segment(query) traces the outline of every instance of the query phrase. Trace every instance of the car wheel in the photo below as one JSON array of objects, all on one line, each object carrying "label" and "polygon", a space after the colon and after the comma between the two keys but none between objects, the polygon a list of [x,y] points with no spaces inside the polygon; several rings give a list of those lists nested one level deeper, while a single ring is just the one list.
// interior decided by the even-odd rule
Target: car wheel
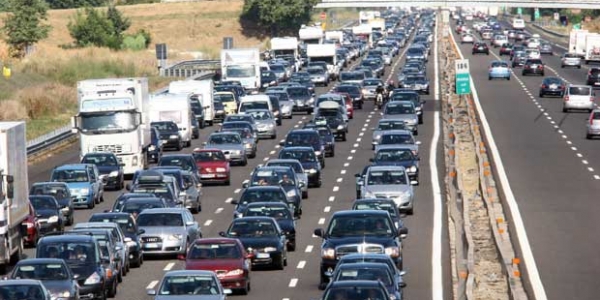
[{"label": "car wheel", "polygon": [[347,140],[345,132],[342,136],[342,141],[346,141]]},{"label": "car wheel", "polygon": [[271,137],[271,139],[276,139],[277,138],[277,134],[273,134]]},{"label": "car wheel", "polygon": [[488,80],[492,80],[492,77],[490,76],[488,76]]},{"label": "car wheel", "polygon": [[566,66],[562,65],[561,64],[561,68],[564,68]]},{"label": "car wheel", "polygon": [[[418,124],[423,124],[423,116],[422,115],[418,117]],[[375,148],[374,146],[373,148]]]},{"label": "car wheel", "polygon": [[563,106],[562,112],[565,113],[569,110],[568,109],[564,107]]},{"label": "car wheel", "polygon": [[118,283],[122,283],[123,281],[123,277],[125,274],[125,269],[123,266],[122,268],[119,273],[118,272],[117,279]]},{"label": "car wheel", "polygon": [[246,166],[248,163],[247,159],[245,157],[241,164],[242,166]]},{"label": "car wheel", "polygon": [[302,199],[307,199],[308,197],[308,191],[303,191],[302,194]]},{"label": "car wheel", "polygon": [[580,69],[581,69],[581,65],[578,65],[577,68]]},{"label": "car wheel", "polygon": [[511,79],[511,77],[509,76],[506,78],[509,82]]},{"label": "car wheel", "polygon": [[274,268],[278,270],[284,270],[284,258],[283,254],[281,254],[280,259],[276,262],[274,262]]},{"label": "car wheel", "polygon": [[592,135],[588,134],[586,134],[586,139],[592,139]]},{"label": "car wheel", "polygon": [[418,131],[419,130],[415,130],[413,133],[414,136],[415,134],[415,136],[419,134]]},{"label": "car wheel", "polygon": [[246,287],[242,289],[240,289],[239,293],[242,295],[248,295],[248,294],[250,290],[250,284],[249,281],[246,285]]},{"label": "car wheel", "polygon": [[540,99],[541,98],[545,97],[544,96],[544,95],[541,91],[539,94]]},{"label": "car wheel", "polygon": [[230,180],[228,179],[229,180],[225,181],[224,185],[226,186],[230,186],[231,184]]},{"label": "car wheel", "polygon": [[71,212],[70,216],[68,217],[67,224],[65,225],[70,226],[74,224],[74,214]]},{"label": "car wheel", "polygon": [[113,283],[108,292],[107,298],[114,298],[116,296],[117,292],[117,281],[119,280],[113,280]]},{"label": "car wheel", "polygon": [[87,205],[87,208],[90,209],[94,209],[95,205],[95,201],[92,201],[91,203]]}]

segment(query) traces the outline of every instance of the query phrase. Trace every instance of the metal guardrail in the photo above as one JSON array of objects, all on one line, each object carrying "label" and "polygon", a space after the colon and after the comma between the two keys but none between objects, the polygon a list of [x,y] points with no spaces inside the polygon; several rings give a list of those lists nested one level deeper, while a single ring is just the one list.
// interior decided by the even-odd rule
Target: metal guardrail
[{"label": "metal guardrail", "polygon": [[220,60],[189,60],[185,61],[179,62],[160,71],[162,76],[171,77],[189,77],[198,75],[205,72],[214,73],[220,71]]},{"label": "metal guardrail", "polygon": [[560,33],[546,28],[544,27],[550,24],[545,24],[537,22],[532,22],[531,25],[536,28],[545,32],[546,33],[559,37],[563,38],[567,38],[570,36],[567,34]]}]

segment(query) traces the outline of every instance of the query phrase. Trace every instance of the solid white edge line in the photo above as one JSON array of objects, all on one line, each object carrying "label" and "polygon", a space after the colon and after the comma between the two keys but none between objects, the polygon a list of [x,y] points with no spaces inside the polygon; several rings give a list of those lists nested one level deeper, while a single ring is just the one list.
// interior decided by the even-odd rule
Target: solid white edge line
[{"label": "solid white edge line", "polygon": [[[440,122],[439,110],[434,109],[434,131],[430,147],[430,156],[429,163],[431,171],[431,176],[433,200],[433,217],[432,240],[432,300],[444,300],[442,248],[442,203],[441,190],[438,176],[437,163],[437,146],[439,138]],[[435,26],[434,33],[434,85],[434,101],[439,102],[439,73],[438,50],[438,26]],[[450,25],[449,32],[451,32]]]},{"label": "solid white edge line", "polygon": [[[516,234],[522,253],[525,266],[527,270],[527,276],[532,287],[534,295],[536,300],[547,300],[547,296],[533,255],[519,207],[509,182],[498,148],[496,144],[486,117],[481,105],[472,76],[470,80],[472,94],[479,118],[485,134],[488,139],[488,145],[492,155],[505,198],[512,215]],[[453,30],[449,30],[450,36],[454,40]],[[465,58],[459,48],[459,54],[461,59]]]}]

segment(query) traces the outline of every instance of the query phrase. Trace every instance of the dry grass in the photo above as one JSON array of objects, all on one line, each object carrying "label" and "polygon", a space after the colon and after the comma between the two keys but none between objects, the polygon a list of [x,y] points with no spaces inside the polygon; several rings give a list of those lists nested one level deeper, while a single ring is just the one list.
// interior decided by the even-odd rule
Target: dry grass
[{"label": "dry grass", "polygon": [[[28,120],[28,137],[33,138],[53,129],[68,124],[68,118],[76,112],[75,84],[78,80],[94,78],[137,76],[149,77],[152,90],[165,85],[174,78],[161,78],[157,76],[157,65],[153,45],[146,51],[123,51],[117,52],[99,48],[73,49],[63,49],[59,46],[73,43],[66,27],[76,10],[49,10],[48,23],[53,27],[48,38],[36,45],[36,51],[26,59],[21,61],[12,61],[7,58],[6,45],[0,45],[0,60],[11,64],[13,76],[7,80],[0,77],[0,120]],[[118,7],[132,22],[130,33],[143,28],[152,35],[152,43],[167,43],[169,51],[169,61],[174,62],[190,58],[201,52],[203,58],[218,58],[224,36],[234,37],[234,47],[254,47],[264,43],[259,39],[245,37],[238,20],[243,4],[243,0],[227,0],[184,3],[160,3]]]},{"label": "dry grass", "polygon": [[[328,13],[326,20],[326,30],[330,30],[339,28],[347,23],[358,19],[359,11],[353,8],[330,8],[325,11]],[[320,14],[325,10],[318,9],[313,12],[312,19],[315,22],[324,22],[320,18]],[[332,12],[334,14],[334,18],[329,17]]]}]

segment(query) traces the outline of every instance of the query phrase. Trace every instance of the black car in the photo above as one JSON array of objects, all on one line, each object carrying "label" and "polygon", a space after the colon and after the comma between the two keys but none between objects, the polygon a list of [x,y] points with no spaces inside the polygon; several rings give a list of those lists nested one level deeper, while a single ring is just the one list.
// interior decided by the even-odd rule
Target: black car
[{"label": "black car", "polygon": [[133,216],[133,217],[137,217],[142,211],[146,209],[159,208],[166,208],[172,206],[163,199],[154,197],[152,198],[133,198],[129,199],[120,207],[118,211],[116,210],[113,212],[121,212],[129,214]]},{"label": "black car", "polygon": [[310,129],[293,129],[287,134],[286,139],[279,145],[285,148],[290,147],[311,147],[314,151],[315,156],[317,157],[322,168],[326,167],[325,166],[325,150],[323,145],[322,145],[320,136],[318,132],[314,130]]},{"label": "black car", "polygon": [[183,148],[184,143],[179,132],[179,128],[178,128],[177,124],[171,121],[161,121],[159,122],[152,122],[151,126],[156,128],[159,132],[160,136],[159,137],[162,142],[163,149],[166,148],[170,148],[179,151]]},{"label": "black car", "polygon": [[564,97],[566,86],[562,79],[555,77],[547,77],[544,78],[540,87],[539,94],[540,99],[546,95],[555,95],[560,97]]},{"label": "black car", "polygon": [[135,218],[129,213],[110,212],[108,213],[94,213],[87,222],[112,222],[118,224],[126,237],[124,240],[129,248],[130,260],[131,267],[140,267],[143,263],[143,249],[141,243],[140,235],[146,232],[142,229],[138,228]]},{"label": "black car", "polygon": [[254,169],[249,180],[243,182],[243,187],[246,188],[253,186],[274,186],[283,188],[289,206],[293,208],[294,215],[299,217],[302,213],[302,194],[301,190],[304,186],[305,183],[299,181],[293,169],[288,166],[259,166]]},{"label": "black car", "polygon": [[263,90],[271,86],[275,86],[278,84],[278,80],[276,75],[274,72],[267,70],[261,72],[261,90]]},{"label": "black car", "polygon": [[291,203],[286,196],[285,190],[279,186],[252,186],[247,188],[242,192],[239,200],[232,200],[230,203],[235,206],[233,218],[238,218],[242,217],[242,213],[250,203],[259,202],[277,202],[282,203],[288,205],[291,211],[296,215],[296,210],[295,203]]},{"label": "black car", "polygon": [[[346,136],[348,132],[348,128],[347,123],[341,111],[335,107],[326,109],[321,106],[314,115],[312,122],[321,125],[327,125],[331,130],[335,137],[343,141],[347,140]],[[319,102],[324,102],[323,100]]]},{"label": "black car", "polygon": [[103,264],[107,262],[103,257],[98,241],[93,236],[85,235],[54,235],[41,238],[38,243],[36,249],[36,258],[48,258],[63,259],[75,275],[79,286],[79,295],[88,295],[93,299],[106,299],[110,288],[107,272]]},{"label": "black car", "polygon": [[109,212],[111,211],[118,212],[125,202],[130,199],[135,198],[141,198],[156,197],[155,194],[151,193],[133,193],[129,192],[127,193],[123,193],[117,197],[117,198],[113,204],[113,205],[112,209],[103,211],[105,212]]},{"label": "black car", "polygon": [[544,76],[545,72],[544,71],[544,66],[543,62],[539,59],[527,59],[523,67],[522,74],[523,76],[531,74]]},{"label": "black car", "polygon": [[325,156],[330,157],[335,157],[335,136],[327,124],[318,124],[314,122],[310,122],[305,124],[304,129],[310,129],[314,130],[318,132],[321,139],[322,144],[325,149]]},{"label": "black car", "polygon": [[197,122],[199,129],[203,129],[205,127],[204,112],[204,108],[198,95],[192,95],[190,98],[190,103],[191,109],[195,119],[197,120]]},{"label": "black car", "polygon": [[388,300],[392,300],[385,286],[381,281],[375,280],[350,280],[346,281],[339,281],[333,282],[329,285],[327,287],[321,299],[324,300],[351,299],[367,299]]},{"label": "black car", "polygon": [[374,158],[369,160],[375,165],[384,165],[403,166],[406,170],[410,180],[419,182],[419,162],[420,158],[416,156],[410,148],[403,147],[400,145],[380,145],[377,149],[377,151]]},{"label": "black car", "polygon": [[214,121],[217,122],[223,122],[223,121],[226,116],[225,106],[224,105],[222,101],[216,97],[213,100],[214,117]]},{"label": "black car", "polygon": [[489,55],[489,48],[487,44],[483,42],[475,42],[472,49],[472,55],[482,53]]},{"label": "black car", "polygon": [[384,263],[358,262],[360,263],[346,263],[337,267],[331,276],[331,282],[343,281],[366,280],[373,280],[382,282],[390,295],[393,295],[393,299],[402,299],[401,282],[394,272]]},{"label": "black car", "polygon": [[248,252],[251,256],[250,260],[253,267],[264,265],[271,266],[282,271],[287,264],[287,239],[285,235],[275,219],[268,217],[244,217],[233,220],[226,232],[219,232],[220,236],[239,239]]},{"label": "black car", "polygon": [[105,152],[86,153],[81,160],[81,163],[86,164],[93,164],[97,166],[100,176],[104,183],[105,189],[110,188],[114,190],[120,190],[124,188],[125,182],[123,166],[126,164],[121,163],[115,153]]},{"label": "black car", "polygon": [[[162,157],[157,164],[157,166],[163,169],[163,173],[167,172],[168,173],[171,169],[175,168],[191,172],[196,178],[199,182],[200,178],[199,169],[194,158],[192,154],[170,154]],[[187,189],[183,183],[183,178],[179,177],[180,186],[183,190]],[[171,175],[170,173],[166,175]]]},{"label": "black car", "polygon": [[38,234],[42,236],[49,233],[58,233],[63,232],[65,227],[64,220],[59,204],[53,196],[43,195],[29,195],[29,200],[36,213],[37,221],[40,225]]},{"label": "black car", "polygon": [[345,93],[349,94],[352,100],[353,107],[355,108],[362,109],[363,104],[364,100],[361,89],[356,85],[347,84],[343,84],[335,87],[333,92],[336,93]]},{"label": "black car", "polygon": [[365,198],[361,199],[356,199],[353,204],[352,210],[380,210],[387,211],[390,215],[397,229],[399,229],[405,226],[402,220],[399,208],[392,199],[382,198]]},{"label": "black car", "polygon": [[290,101],[292,101],[293,105],[293,112],[305,112],[310,115],[314,110],[314,100],[312,92],[306,87],[300,86],[287,87],[287,92],[289,96]]},{"label": "black car", "polygon": [[[333,214],[326,230],[319,228],[314,230],[315,235],[321,237],[323,240],[321,247],[320,282],[319,288],[324,289],[329,279],[327,274],[332,273],[337,264],[337,260],[343,255],[362,251],[368,253],[386,253],[393,259],[397,266],[401,263],[402,248],[401,235],[405,235],[409,232],[405,226],[397,230],[393,221],[387,211],[365,210],[350,210],[346,211],[339,211]],[[365,246],[359,246],[364,244],[368,244]]]},{"label": "black car", "polygon": [[65,221],[65,225],[69,226],[74,223],[74,208],[73,203],[68,185],[62,182],[38,182],[33,184],[30,190],[30,195],[44,195],[53,196],[59,204]]},{"label": "black car", "polygon": [[283,149],[279,152],[278,159],[295,159],[299,161],[302,165],[308,177],[308,181],[309,187],[319,187],[322,185],[321,174],[321,165],[312,147],[305,147],[298,146],[294,147],[287,147]]},{"label": "black car", "polygon": [[63,299],[68,300],[75,299],[79,299],[79,288],[76,277],[63,259],[39,258],[32,258],[19,261],[8,276],[8,279],[32,279],[41,281],[45,288],[50,292],[54,299]]},{"label": "black car", "polygon": [[586,85],[594,86],[595,87],[600,86],[600,68],[594,67],[592,68],[590,68],[588,72],[586,81]]},{"label": "black car", "polygon": [[280,101],[288,101],[288,95],[286,92],[282,91],[273,91],[266,93],[269,97],[270,102],[271,106],[271,111],[273,114],[275,118],[276,123],[277,127],[282,125],[282,119]]},{"label": "black car", "polygon": [[296,220],[290,211],[288,206],[284,204],[275,202],[255,202],[248,205],[242,213],[243,217],[261,216],[274,218],[276,220],[287,239],[287,251],[296,251]]},{"label": "black car", "polygon": [[527,57],[524,52],[517,52],[512,56],[511,63],[512,68],[525,66],[524,65],[527,59]]},{"label": "black car", "polygon": [[149,147],[148,145],[147,154],[147,158],[148,162],[154,163],[158,162],[158,161],[162,155],[163,149],[163,144],[160,138],[160,133],[156,127],[151,127],[150,131],[151,135],[151,141]]},{"label": "black car", "polygon": [[200,135],[200,126],[197,119],[196,118],[192,118],[191,120],[192,130],[192,139],[198,139]]}]

